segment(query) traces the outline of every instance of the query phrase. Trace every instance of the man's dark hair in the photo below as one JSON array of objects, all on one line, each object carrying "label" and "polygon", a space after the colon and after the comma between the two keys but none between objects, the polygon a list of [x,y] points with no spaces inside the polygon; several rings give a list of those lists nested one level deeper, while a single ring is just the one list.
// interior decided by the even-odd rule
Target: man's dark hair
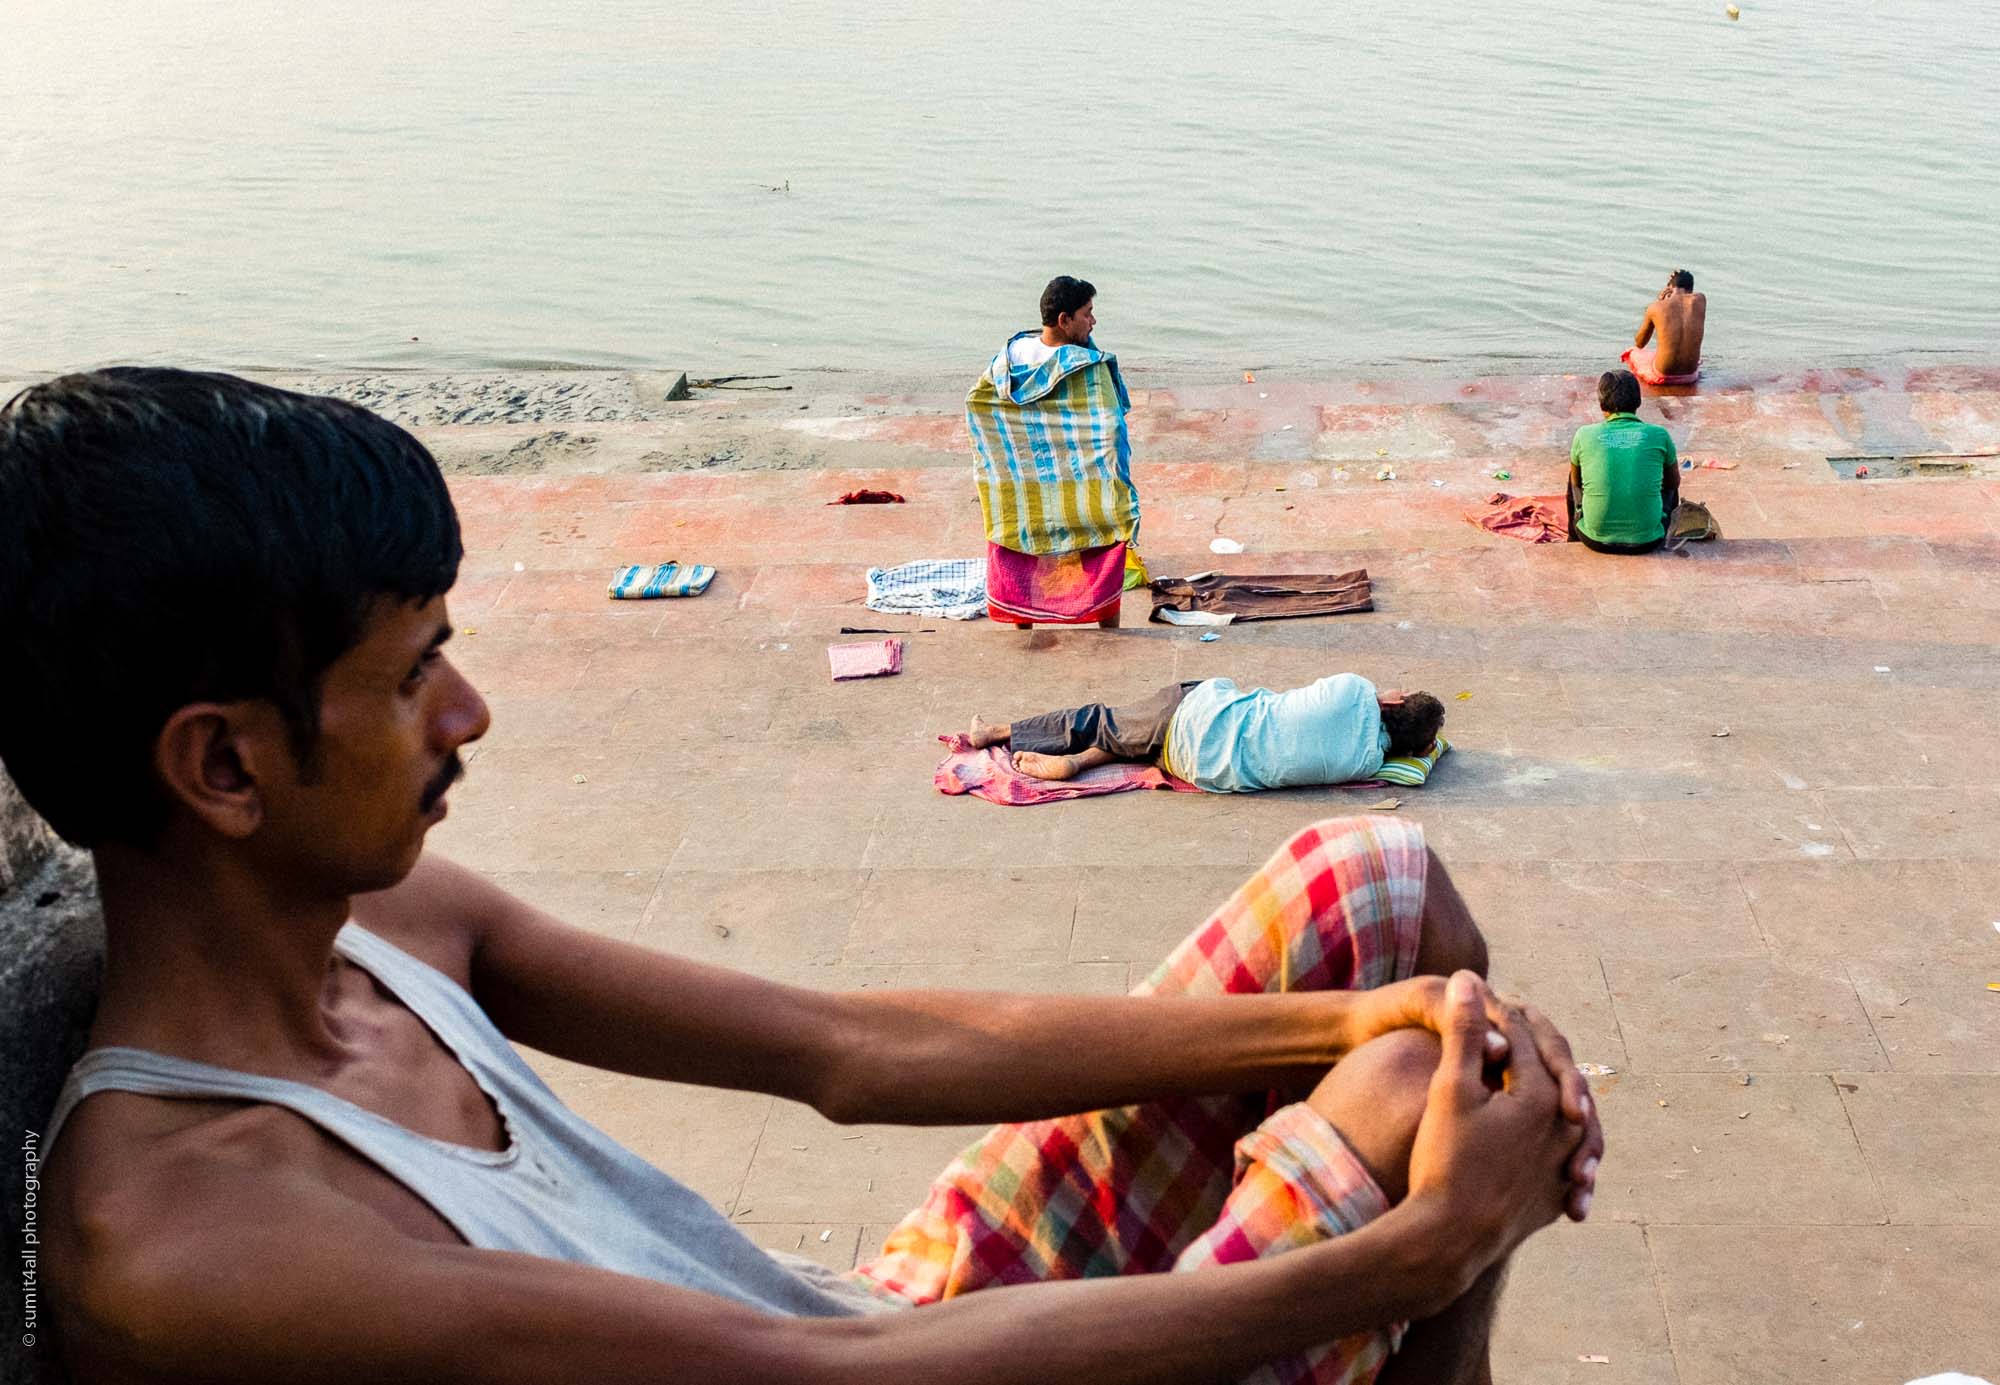
[{"label": "man's dark hair", "polygon": [[1400,703],[1381,707],[1382,724],[1391,737],[1387,754],[1392,757],[1415,756],[1427,752],[1440,734],[1445,718],[1445,710],[1438,698],[1425,692],[1412,692]]},{"label": "man's dark hair", "polygon": [[1088,281],[1065,275],[1060,275],[1050,280],[1040,299],[1040,312],[1042,324],[1046,327],[1055,326],[1062,314],[1078,312],[1095,298],[1096,290]]},{"label": "man's dark hair", "polygon": [[25,390],[0,409],[0,760],[30,803],[67,839],[84,847],[113,841],[149,848],[167,821],[167,801],[151,767],[155,740],[174,710],[201,700],[268,699],[281,711],[303,772],[313,772],[323,674],[358,641],[378,600],[427,601],[451,588],[462,553],[457,517],[436,462],[410,433],[351,403],[285,391],[220,374],[128,367],[65,376]]},{"label": "man's dark hair", "polygon": [[1678,269],[1672,274],[1671,283],[1677,289],[1683,291],[1692,291],[1695,283],[1692,274],[1684,269]]},{"label": "man's dark hair", "polygon": [[1641,391],[1639,381],[1631,371],[1620,369],[1607,371],[1600,375],[1597,385],[1597,397],[1601,411],[1607,414],[1636,412],[1641,402]]}]

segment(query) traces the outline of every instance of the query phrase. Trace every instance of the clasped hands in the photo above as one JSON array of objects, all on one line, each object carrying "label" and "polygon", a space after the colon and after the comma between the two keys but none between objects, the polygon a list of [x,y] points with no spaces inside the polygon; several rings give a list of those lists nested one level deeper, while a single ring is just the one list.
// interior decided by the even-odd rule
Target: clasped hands
[{"label": "clasped hands", "polygon": [[1581,1222],[1589,1213],[1605,1139],[1588,1083],[1562,1033],[1540,1012],[1516,998],[1499,996],[1477,974],[1464,970],[1449,978],[1423,976],[1360,993],[1349,1021],[1351,1045],[1400,1028],[1425,1028],[1440,1036],[1443,1054],[1430,1088],[1410,1167],[1410,1194],[1446,1189],[1457,1202],[1485,1188],[1499,1204],[1487,1209],[1509,1223],[1524,1222],[1513,1242],[1560,1214]]}]

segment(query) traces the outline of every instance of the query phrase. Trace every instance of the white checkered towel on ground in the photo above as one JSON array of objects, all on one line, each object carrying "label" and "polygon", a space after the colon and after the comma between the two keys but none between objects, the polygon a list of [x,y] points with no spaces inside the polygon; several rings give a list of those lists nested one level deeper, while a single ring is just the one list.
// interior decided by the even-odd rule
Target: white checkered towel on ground
[{"label": "white checkered towel on ground", "polygon": [[988,613],[983,559],[952,560],[922,560],[891,568],[870,568],[866,574],[868,588],[865,606],[879,612],[971,620]]}]

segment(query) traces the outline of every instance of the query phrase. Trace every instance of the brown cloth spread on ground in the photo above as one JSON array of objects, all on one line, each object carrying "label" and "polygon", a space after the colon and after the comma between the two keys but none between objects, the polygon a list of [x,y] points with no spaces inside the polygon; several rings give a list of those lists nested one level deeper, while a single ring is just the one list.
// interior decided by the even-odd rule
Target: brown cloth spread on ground
[{"label": "brown cloth spread on ground", "polygon": [[1487,498],[1484,506],[1466,513],[1468,522],[1487,531],[1535,544],[1565,542],[1568,537],[1568,523],[1564,495],[1514,497],[1506,493],[1494,493]]},{"label": "brown cloth spread on ground", "polygon": [[1237,622],[1372,611],[1372,584],[1365,568],[1338,574],[1230,574],[1206,573],[1188,578],[1159,579],[1149,584],[1154,597],[1152,620],[1162,620],[1160,612],[1167,609],[1233,616]]}]

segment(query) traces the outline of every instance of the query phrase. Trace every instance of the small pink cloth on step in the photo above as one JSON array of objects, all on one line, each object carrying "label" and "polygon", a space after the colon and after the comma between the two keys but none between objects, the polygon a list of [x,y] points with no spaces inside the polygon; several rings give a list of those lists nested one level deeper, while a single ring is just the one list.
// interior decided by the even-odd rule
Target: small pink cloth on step
[{"label": "small pink cloth on step", "polygon": [[833,681],[837,681],[898,674],[902,668],[904,642],[899,638],[891,638],[828,646]]}]

